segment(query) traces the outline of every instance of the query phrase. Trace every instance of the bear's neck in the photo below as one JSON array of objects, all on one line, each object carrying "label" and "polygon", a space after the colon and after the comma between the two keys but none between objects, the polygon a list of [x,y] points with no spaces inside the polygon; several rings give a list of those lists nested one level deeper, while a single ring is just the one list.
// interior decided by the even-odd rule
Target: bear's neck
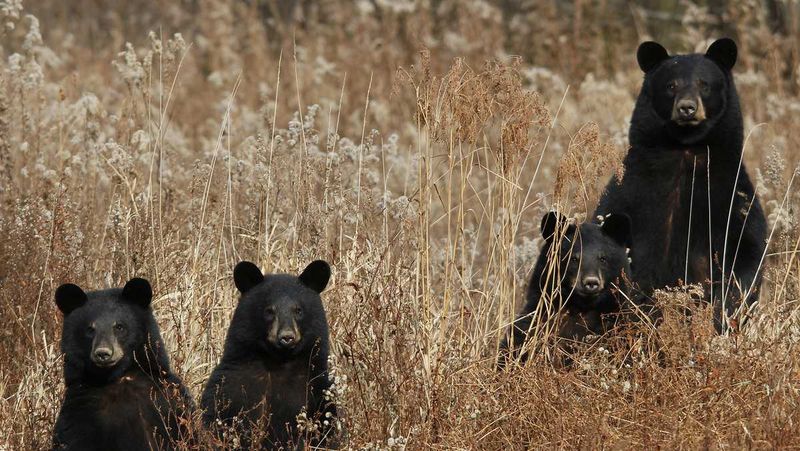
[{"label": "bear's neck", "polygon": [[581,313],[596,312],[601,314],[617,312],[620,308],[618,298],[610,291],[606,291],[594,297],[586,297],[573,293],[566,298],[565,309],[571,313]]},{"label": "bear's neck", "polygon": [[267,371],[280,371],[299,362],[311,367],[314,374],[327,371],[328,343],[320,339],[318,343],[296,354],[286,355],[275,352],[269,351],[261,344],[246,340],[229,339],[226,344],[221,361],[231,365],[246,364],[256,362],[262,364]]},{"label": "bear's neck", "polygon": [[81,370],[67,362],[65,364],[65,386],[69,387],[74,386],[100,387],[115,384],[128,378],[139,378],[143,376],[154,381],[160,379],[160,375],[156,375],[144,370],[136,364],[126,368],[100,369],[92,367]]}]

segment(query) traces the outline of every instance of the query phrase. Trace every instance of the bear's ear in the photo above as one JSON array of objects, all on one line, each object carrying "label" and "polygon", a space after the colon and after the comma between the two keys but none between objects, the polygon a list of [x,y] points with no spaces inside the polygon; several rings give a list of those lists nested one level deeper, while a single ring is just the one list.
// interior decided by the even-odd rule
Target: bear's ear
[{"label": "bear's ear", "polygon": [[299,278],[303,284],[317,292],[320,293],[326,288],[331,275],[331,270],[329,264],[322,260],[317,260],[310,263],[303,271],[300,275]]},{"label": "bear's ear", "polygon": [[557,212],[553,211],[544,215],[540,224],[542,235],[545,240],[551,240],[559,230],[564,230],[565,226],[568,222],[568,219],[563,215]]},{"label": "bear's ear", "polygon": [[124,301],[138,305],[145,308],[149,306],[152,300],[153,294],[150,283],[146,279],[140,278],[133,278],[124,285],[121,295],[121,297]]},{"label": "bear's ear", "polygon": [[607,214],[601,226],[601,228],[605,234],[621,245],[627,248],[631,248],[632,238],[632,233],[631,220],[629,216],[625,214]]},{"label": "bear's ear", "polygon": [[730,71],[736,63],[738,52],[736,42],[729,38],[721,38],[712,43],[706,52],[706,56],[717,63],[724,69]]},{"label": "bear's ear", "polygon": [[86,303],[88,299],[86,293],[78,286],[74,284],[68,283],[58,287],[55,293],[55,300],[58,307],[64,315],[67,315],[73,311]]},{"label": "bear's ear", "polygon": [[646,73],[653,69],[661,62],[669,58],[667,50],[661,45],[652,41],[647,41],[639,45],[637,52],[637,61],[642,71]]},{"label": "bear's ear", "polygon": [[254,264],[248,261],[239,262],[234,269],[234,281],[238,290],[243,294],[262,282],[264,280],[264,276],[258,267]]}]

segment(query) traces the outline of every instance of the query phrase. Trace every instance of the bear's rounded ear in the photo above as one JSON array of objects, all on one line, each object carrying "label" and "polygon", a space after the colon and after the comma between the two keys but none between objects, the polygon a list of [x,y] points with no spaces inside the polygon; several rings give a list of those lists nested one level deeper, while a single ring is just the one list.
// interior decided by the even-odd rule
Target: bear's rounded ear
[{"label": "bear's rounded ear", "polygon": [[631,220],[629,216],[625,214],[616,214],[607,214],[601,226],[603,232],[619,244],[627,248],[630,248],[632,244],[632,229]]},{"label": "bear's rounded ear", "polygon": [[721,38],[712,43],[709,47],[706,53],[706,56],[717,63],[724,69],[730,71],[734,66],[737,60],[738,50],[735,41],[729,38]]},{"label": "bear's rounded ear", "polygon": [[58,307],[64,315],[67,315],[73,311],[86,303],[88,299],[86,293],[78,286],[74,284],[68,283],[58,287],[55,293],[55,301]]},{"label": "bear's rounded ear", "polygon": [[637,51],[637,61],[642,71],[646,73],[653,69],[661,62],[669,58],[668,51],[660,44],[652,41],[648,41],[640,44]]},{"label": "bear's rounded ear", "polygon": [[320,293],[325,289],[329,281],[331,274],[331,269],[329,264],[322,260],[317,260],[310,263],[303,271],[300,275],[299,278],[303,284],[317,292]]},{"label": "bear's rounded ear", "polygon": [[243,294],[262,282],[264,277],[260,269],[254,264],[248,261],[242,261],[236,265],[234,269],[234,281],[238,290]]},{"label": "bear's rounded ear", "polygon": [[543,238],[546,240],[551,240],[559,230],[564,230],[565,225],[568,223],[568,219],[560,213],[553,211],[543,215],[540,226]]},{"label": "bear's rounded ear", "polygon": [[133,278],[124,285],[121,295],[121,298],[126,301],[146,308],[151,304],[153,293],[150,283],[146,279],[140,278]]}]

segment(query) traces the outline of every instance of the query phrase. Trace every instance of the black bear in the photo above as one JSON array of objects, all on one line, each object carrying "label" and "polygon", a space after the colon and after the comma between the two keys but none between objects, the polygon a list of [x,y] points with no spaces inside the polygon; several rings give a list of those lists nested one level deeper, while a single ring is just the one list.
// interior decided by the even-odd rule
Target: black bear
[{"label": "black bear", "polygon": [[[331,274],[330,267],[326,262],[320,260],[310,263],[300,275],[274,274],[263,275],[255,264],[243,261],[234,268],[234,281],[241,295],[227,334],[221,361],[206,384],[201,400],[204,421],[226,445],[246,449],[286,449],[301,448],[307,444],[314,446],[334,446],[336,437],[337,410],[330,393],[332,384],[328,372],[329,340],[328,326],[320,295],[327,285]],[[298,428],[298,418],[304,411],[306,420],[303,428]],[[228,431],[234,431],[237,436],[233,442],[225,440]]]},{"label": "black bear", "polygon": [[127,282],[124,288],[85,292],[75,284],[63,284],[55,292],[55,302],[64,315],[61,347],[64,357],[65,396],[56,422],[53,440],[55,450],[121,450],[172,449],[180,443],[189,443],[187,427],[193,408],[191,397],[179,378],[172,373],[162,339],[151,309],[152,292],[150,284],[145,279],[135,278]]},{"label": "black bear", "polygon": [[[528,287],[525,306],[501,344],[500,367],[509,357],[516,356],[537,324],[546,324],[546,320],[559,313],[560,319],[556,324],[558,337],[579,341],[587,335],[602,335],[612,328],[628,303],[626,277],[631,273],[630,260],[628,255],[631,237],[631,221],[625,214],[608,214],[599,223],[585,222],[579,225],[570,224],[567,218],[555,212],[550,212],[541,219],[541,230],[545,243],[536,262]],[[527,353],[522,353],[523,361]]]},{"label": "black bear", "polygon": [[669,56],[665,48],[654,42],[641,43],[637,52],[638,63],[644,74],[644,81],[632,116],[629,135],[630,149],[624,161],[623,179],[612,178],[599,202],[596,213],[616,212],[628,214],[635,225],[632,246],[632,257],[636,263],[631,279],[646,293],[662,287],[701,283],[706,289],[706,299],[714,303],[715,327],[721,332],[737,325],[745,316],[736,315],[736,308],[743,307],[742,311],[757,299],[760,282],[760,269],[765,253],[767,225],[763,211],[743,163],[743,122],[737,93],[731,71],[737,59],[737,48],[734,40],[723,38],[712,43],[706,53]]}]

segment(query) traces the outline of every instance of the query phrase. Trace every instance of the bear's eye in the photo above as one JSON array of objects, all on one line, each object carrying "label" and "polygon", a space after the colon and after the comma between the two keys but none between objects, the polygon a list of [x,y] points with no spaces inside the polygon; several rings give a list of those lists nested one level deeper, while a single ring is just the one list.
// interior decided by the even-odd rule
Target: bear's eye
[{"label": "bear's eye", "polygon": [[570,259],[571,262],[578,262],[580,259],[581,258],[577,255],[573,255]]},{"label": "bear's eye", "polygon": [[126,326],[124,324],[118,323],[113,326],[115,332],[123,332],[126,330]]},{"label": "bear's eye", "polygon": [[87,327],[86,332],[87,337],[93,337],[95,334],[95,327],[90,325],[90,326]]},{"label": "bear's eye", "polygon": [[704,80],[697,80],[697,85],[701,93],[701,95],[707,95],[710,91],[708,83]]},{"label": "bear's eye", "polygon": [[598,257],[598,260],[601,262],[605,263],[607,261],[607,257],[603,255],[602,255]]},{"label": "bear's eye", "polygon": [[298,318],[302,317],[303,313],[303,309],[300,307],[295,307],[294,312],[295,316]]},{"label": "bear's eye", "polygon": [[678,86],[678,85],[677,81],[674,80],[667,83],[667,89],[668,93],[673,94],[676,90]]}]

